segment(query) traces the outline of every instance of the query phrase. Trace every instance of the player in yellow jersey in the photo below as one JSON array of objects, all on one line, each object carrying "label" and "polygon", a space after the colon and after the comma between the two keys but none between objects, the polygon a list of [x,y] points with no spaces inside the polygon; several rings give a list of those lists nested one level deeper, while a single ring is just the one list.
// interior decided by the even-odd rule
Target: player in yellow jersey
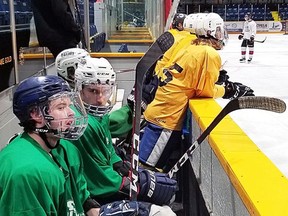
[{"label": "player in yellow jersey", "polygon": [[[155,93],[158,86],[158,78],[154,75],[158,74],[160,69],[169,61],[170,57],[173,52],[174,49],[182,39],[189,38],[190,41],[196,38],[196,35],[191,34],[189,31],[184,31],[186,30],[183,25],[184,20],[186,19],[187,15],[182,13],[176,13],[173,18],[173,19],[171,27],[172,28],[167,31],[173,35],[173,45],[166,51],[161,59],[157,61],[156,65],[154,69],[155,70],[148,71],[145,76],[142,89],[142,93],[143,97],[142,98],[142,104],[141,102],[142,111],[144,111],[149,103],[154,99]],[[128,97],[128,103],[132,106],[133,106],[135,98],[134,97],[134,87]]]},{"label": "player in yellow jersey", "polygon": [[[253,90],[243,84],[227,81],[225,86],[215,84],[218,79],[221,66],[221,59],[219,54],[216,50],[223,48],[224,30],[224,24],[223,20],[218,14],[212,13],[206,14],[198,14],[195,19],[191,24],[190,28],[194,29],[198,38],[183,46],[180,41],[171,54],[169,61],[158,72],[159,84],[154,99],[148,106],[144,114],[145,119],[148,122],[141,140],[139,158],[141,163],[153,167],[163,169],[168,172],[170,168],[167,164],[169,157],[173,151],[180,148],[181,138],[181,131],[188,104],[189,99],[197,97],[215,98],[220,97],[232,99],[240,96],[253,95]],[[177,49],[179,45],[182,49]]]}]

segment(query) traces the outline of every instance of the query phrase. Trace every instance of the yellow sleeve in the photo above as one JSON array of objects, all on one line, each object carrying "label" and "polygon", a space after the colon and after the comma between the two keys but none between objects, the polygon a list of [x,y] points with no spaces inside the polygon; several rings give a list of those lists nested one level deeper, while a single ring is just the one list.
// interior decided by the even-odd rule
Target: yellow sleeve
[{"label": "yellow sleeve", "polygon": [[216,98],[221,97],[224,95],[225,91],[224,87],[219,85],[215,84],[218,79],[219,75],[219,71],[221,67],[221,58],[219,54],[214,48],[208,47],[207,48],[206,53],[203,57],[203,64],[201,73],[199,77],[199,83],[198,83],[196,96],[199,97],[211,97]]}]

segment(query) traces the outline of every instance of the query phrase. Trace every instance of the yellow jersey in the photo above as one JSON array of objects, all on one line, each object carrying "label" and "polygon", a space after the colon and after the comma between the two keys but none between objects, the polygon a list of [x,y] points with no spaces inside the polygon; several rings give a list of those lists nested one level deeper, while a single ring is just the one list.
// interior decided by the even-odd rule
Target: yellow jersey
[{"label": "yellow jersey", "polygon": [[170,29],[169,32],[173,35],[174,41],[173,45],[166,51],[161,59],[157,61],[157,63],[155,67],[155,74],[157,75],[161,69],[162,68],[168,63],[171,58],[172,53],[173,55],[174,50],[182,40],[188,41],[190,42],[195,39],[197,38],[195,34],[191,34],[190,32],[186,31],[180,31],[176,29]]},{"label": "yellow jersey", "polygon": [[224,95],[225,91],[224,87],[214,84],[218,79],[220,67],[221,67],[221,59],[219,53],[213,48],[207,45],[186,45],[185,47],[183,42],[182,47],[175,47],[170,60],[165,66],[160,69],[158,74],[159,84],[154,100],[149,104],[144,114],[146,120],[163,128],[173,130],[181,131],[189,99],[197,97],[201,97],[214,98],[221,97]]}]

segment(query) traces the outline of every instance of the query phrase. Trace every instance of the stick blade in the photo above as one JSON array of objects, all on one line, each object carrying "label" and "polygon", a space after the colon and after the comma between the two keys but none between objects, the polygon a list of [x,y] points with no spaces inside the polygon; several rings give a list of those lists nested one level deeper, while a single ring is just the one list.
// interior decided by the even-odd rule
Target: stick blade
[{"label": "stick blade", "polygon": [[245,96],[247,97],[242,97],[238,98],[239,104],[239,108],[242,109],[250,108],[253,109],[260,109],[274,112],[278,113],[282,113],[285,112],[286,108],[286,103],[282,100],[277,98],[260,96]]}]

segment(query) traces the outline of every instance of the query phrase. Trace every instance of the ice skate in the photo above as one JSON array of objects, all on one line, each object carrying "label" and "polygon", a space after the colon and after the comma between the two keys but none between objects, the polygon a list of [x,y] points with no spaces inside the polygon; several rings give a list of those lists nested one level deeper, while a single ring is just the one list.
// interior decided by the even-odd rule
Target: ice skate
[{"label": "ice skate", "polygon": [[246,58],[244,58],[246,57],[242,58],[238,61],[240,61],[240,63],[245,63],[246,62]]},{"label": "ice skate", "polygon": [[251,63],[252,59],[253,58],[250,58],[246,61],[249,63]]}]

